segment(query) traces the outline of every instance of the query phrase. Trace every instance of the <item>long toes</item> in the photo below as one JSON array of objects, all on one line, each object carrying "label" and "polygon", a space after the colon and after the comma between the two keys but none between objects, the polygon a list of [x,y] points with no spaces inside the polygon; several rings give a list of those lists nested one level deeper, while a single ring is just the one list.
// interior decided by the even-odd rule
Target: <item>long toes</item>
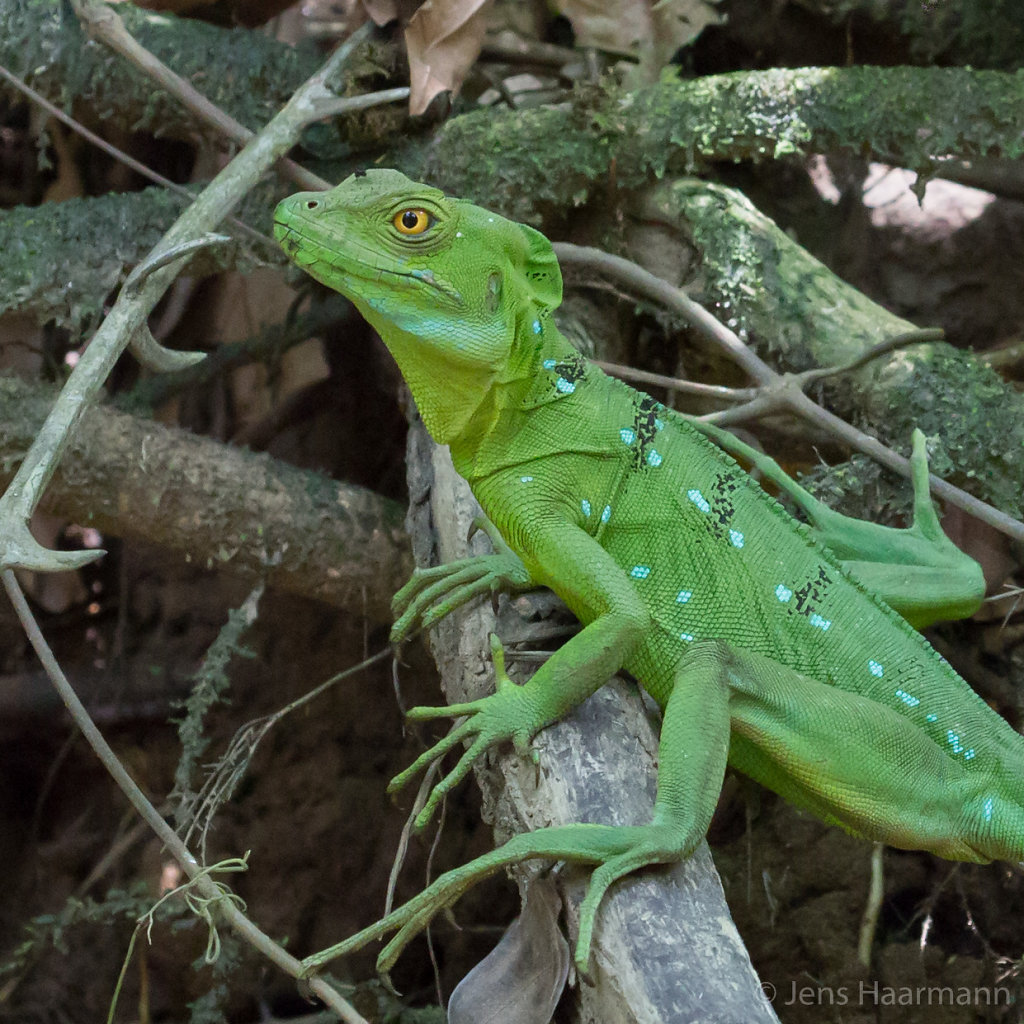
[{"label": "long toes", "polygon": [[444,600],[434,604],[423,612],[420,617],[422,628],[428,629],[451,612],[467,603],[479,594],[491,592],[489,584],[483,585],[478,581],[473,581],[462,585],[448,592]]},{"label": "long toes", "polygon": [[474,714],[481,709],[482,701],[472,701],[444,706],[417,706],[409,710],[406,714],[407,719],[421,721],[447,717],[456,717]]},{"label": "long toes", "polygon": [[478,739],[463,754],[454,768],[441,780],[434,786],[424,807],[415,820],[416,829],[422,829],[428,824],[443,798],[466,777],[474,761],[486,748],[486,742]]},{"label": "long toes", "polygon": [[400,790],[416,775],[436,760],[444,756],[471,732],[470,723],[464,723],[449,733],[441,740],[418,756],[410,766],[396,776],[388,783],[387,791],[390,795]]}]

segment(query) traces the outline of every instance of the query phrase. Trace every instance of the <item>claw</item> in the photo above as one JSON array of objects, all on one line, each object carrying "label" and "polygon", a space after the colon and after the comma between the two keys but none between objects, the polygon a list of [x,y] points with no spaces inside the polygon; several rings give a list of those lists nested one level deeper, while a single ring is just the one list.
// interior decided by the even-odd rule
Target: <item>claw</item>
[{"label": "claw", "polygon": [[495,675],[500,677],[505,675],[505,649],[502,645],[501,637],[496,633],[491,633],[487,635],[487,641],[490,645],[490,659],[495,665]]},{"label": "claw", "polygon": [[466,539],[467,545],[477,533],[485,531],[486,518],[482,516],[476,516],[471,522],[467,532]]},{"label": "claw", "polygon": [[490,649],[495,675],[495,693],[501,693],[511,688],[518,691],[520,688],[507,674],[504,648],[497,634],[491,633],[489,637]]}]

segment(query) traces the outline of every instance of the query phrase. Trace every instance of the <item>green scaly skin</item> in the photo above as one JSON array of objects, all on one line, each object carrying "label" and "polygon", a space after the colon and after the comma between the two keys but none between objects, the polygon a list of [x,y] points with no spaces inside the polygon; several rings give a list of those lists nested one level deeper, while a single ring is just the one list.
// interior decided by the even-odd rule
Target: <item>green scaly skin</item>
[{"label": "green scaly skin", "polygon": [[[585,625],[521,687],[508,680],[495,642],[496,693],[460,706],[414,709],[410,717],[468,716],[465,722],[392,782],[394,789],[453,747],[469,744],[455,768],[434,788],[419,825],[487,747],[509,739],[526,755],[532,738],[624,668],[636,676],[664,710],[656,805],[650,825],[630,828],[585,824],[539,829],[442,876],[417,897],[362,933],[305,962],[308,969],[394,931],[378,962],[384,971],[431,916],[489,873],[528,857],[561,859],[596,864],[581,914],[576,966],[586,970],[596,913],[607,886],[639,867],[685,859],[706,832],[728,763],[817,815],[865,838],[972,862],[1024,857],[1024,741],[976,695],[894,608],[918,624],[976,609],[984,590],[980,568],[944,538],[929,498],[923,436],[914,440],[915,524],[902,532],[845,518],[819,505],[769,460],[704,426],[699,430],[651,399],[589,365],[556,330],[550,315],[562,298],[559,267],[544,236],[387,169],[351,177],[331,192],[298,194],[282,202],[275,213],[277,239],[294,263],[352,300],[394,354],[435,440],[446,444],[500,537],[496,554],[418,573],[396,598],[398,638],[494,588],[551,587]],[[806,510],[813,527],[799,525],[706,436],[756,462]]]}]

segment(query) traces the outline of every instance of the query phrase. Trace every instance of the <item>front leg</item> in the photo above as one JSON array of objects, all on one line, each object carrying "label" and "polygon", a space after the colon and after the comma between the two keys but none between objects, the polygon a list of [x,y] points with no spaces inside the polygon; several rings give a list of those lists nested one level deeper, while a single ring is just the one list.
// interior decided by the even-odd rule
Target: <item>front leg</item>
[{"label": "front leg", "polygon": [[457,764],[434,788],[416,822],[417,827],[426,826],[444,795],[465,778],[477,757],[492,745],[510,739],[522,754],[530,754],[530,742],[540,730],[563,717],[567,711],[583,701],[619,670],[650,628],[650,617],[627,575],[592,537],[577,526],[553,519],[531,521],[529,561],[531,580],[556,582],[557,593],[593,621],[554,653],[524,686],[514,684],[505,673],[503,653],[496,639],[491,640],[496,672],[496,693],[481,699],[445,707],[411,709],[409,717],[420,720],[451,716],[467,716],[466,720],[426,752],[389,784],[389,793],[401,788],[417,773],[464,741],[469,745]]},{"label": "front leg", "polygon": [[416,568],[410,580],[394,595],[391,608],[397,617],[391,631],[391,641],[397,644],[419,630],[428,629],[441,619],[476,597],[501,593],[518,593],[538,586],[518,555],[510,548],[492,524],[482,516],[474,520],[470,534],[479,529],[490,538],[495,553],[488,555],[477,555],[425,569]]}]

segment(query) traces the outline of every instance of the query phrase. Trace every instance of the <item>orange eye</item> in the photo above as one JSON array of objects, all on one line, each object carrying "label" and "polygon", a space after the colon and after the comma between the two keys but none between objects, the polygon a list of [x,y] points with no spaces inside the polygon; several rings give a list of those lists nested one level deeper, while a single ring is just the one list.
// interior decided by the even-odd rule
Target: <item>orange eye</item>
[{"label": "orange eye", "polygon": [[393,219],[394,226],[402,235],[413,236],[423,234],[431,225],[433,220],[427,211],[419,208],[411,208],[400,211]]}]

